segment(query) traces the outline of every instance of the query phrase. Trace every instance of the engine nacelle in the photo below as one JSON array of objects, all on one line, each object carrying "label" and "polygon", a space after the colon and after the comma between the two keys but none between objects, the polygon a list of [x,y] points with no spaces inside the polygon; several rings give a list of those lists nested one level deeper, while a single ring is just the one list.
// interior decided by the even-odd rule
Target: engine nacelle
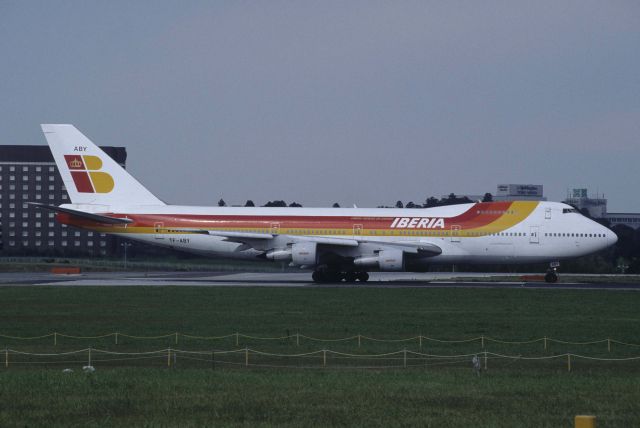
[{"label": "engine nacelle", "polygon": [[278,261],[287,261],[291,260],[292,256],[292,252],[291,249],[285,249],[283,250],[272,250],[266,253],[266,258],[271,260]]},{"label": "engine nacelle", "polygon": [[292,263],[296,265],[303,265],[312,266],[317,264],[317,243],[313,242],[301,242],[299,243],[294,243],[291,247],[291,251]]},{"label": "engine nacelle", "polygon": [[376,256],[356,258],[353,262],[355,266],[366,267],[377,267],[382,271],[401,271],[404,267],[404,255],[402,250],[394,249],[381,250]]},{"label": "engine nacelle", "polygon": [[380,251],[379,256],[379,267],[381,271],[399,271],[403,270],[404,266],[404,254],[402,250],[396,249],[389,249]]}]

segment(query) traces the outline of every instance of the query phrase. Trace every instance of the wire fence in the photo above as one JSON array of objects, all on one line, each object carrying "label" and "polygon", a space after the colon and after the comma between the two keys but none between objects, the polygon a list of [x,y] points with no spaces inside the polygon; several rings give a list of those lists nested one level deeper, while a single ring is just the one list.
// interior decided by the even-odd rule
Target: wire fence
[{"label": "wire fence", "polygon": [[178,332],[149,336],[140,336],[117,332],[91,336],[72,335],[56,332],[35,336],[16,336],[0,334],[0,339],[19,341],[40,341],[49,340],[54,346],[59,344],[66,339],[77,340],[94,340],[111,338],[115,345],[122,343],[122,339],[137,341],[146,341],[163,339],[170,340],[175,346],[187,340],[196,341],[212,341],[233,340],[235,346],[240,346],[240,342],[255,341],[294,341],[298,347],[304,342],[311,343],[328,343],[347,342],[362,347],[366,342],[391,344],[395,343],[416,344],[421,349],[431,343],[448,344],[477,344],[483,349],[490,344],[523,345],[540,344],[545,351],[551,344],[557,344],[578,346],[597,345],[606,345],[608,351],[611,352],[612,346],[617,345],[625,347],[640,348],[640,343],[627,342],[610,338],[580,341],[565,340],[549,337],[544,337],[525,340],[506,340],[484,335],[469,338],[455,339],[444,339],[419,335],[401,338],[380,338],[359,334],[345,337],[331,338],[314,337],[298,333],[275,336],[258,336],[245,334],[238,332],[224,335],[210,336],[193,335]]},{"label": "wire fence", "polygon": [[93,371],[96,367],[109,368],[128,366],[142,367],[191,368],[210,368],[214,370],[218,367],[229,368],[342,369],[434,369],[441,367],[449,367],[470,368],[479,373],[490,368],[501,369],[518,362],[529,366],[545,364],[555,369],[562,368],[569,372],[575,369],[577,364],[591,369],[594,363],[606,362],[624,364],[632,364],[637,370],[640,360],[640,356],[620,358],[605,358],[569,353],[546,356],[528,357],[520,355],[508,355],[485,351],[479,353],[446,355],[416,352],[406,349],[391,352],[375,354],[367,353],[348,353],[327,349],[323,349],[302,353],[274,353],[248,348],[225,350],[191,350],[171,348],[140,352],[119,352],[88,347],[83,349],[61,352],[29,352],[6,348],[3,352],[5,369],[25,367],[50,367],[71,366]]}]

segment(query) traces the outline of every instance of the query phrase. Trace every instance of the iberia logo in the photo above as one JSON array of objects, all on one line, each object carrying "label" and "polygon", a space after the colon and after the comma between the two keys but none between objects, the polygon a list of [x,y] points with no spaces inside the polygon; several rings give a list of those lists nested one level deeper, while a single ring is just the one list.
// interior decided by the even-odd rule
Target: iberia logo
[{"label": "iberia logo", "polygon": [[69,169],[78,192],[83,193],[108,193],[112,191],[114,187],[114,182],[113,178],[110,174],[100,171],[102,167],[102,161],[98,156],[82,155],[65,155],[64,157]]}]

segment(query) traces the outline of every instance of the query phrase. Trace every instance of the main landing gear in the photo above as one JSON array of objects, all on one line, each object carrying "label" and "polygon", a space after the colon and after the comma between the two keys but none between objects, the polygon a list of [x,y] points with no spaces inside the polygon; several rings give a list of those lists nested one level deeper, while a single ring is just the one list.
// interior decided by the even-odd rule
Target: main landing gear
[{"label": "main landing gear", "polygon": [[550,266],[545,275],[545,282],[550,283],[556,283],[558,279],[557,269],[561,263],[557,262],[551,262]]},{"label": "main landing gear", "polygon": [[317,270],[313,272],[312,277],[313,281],[317,283],[335,283],[344,281],[349,283],[353,283],[357,281],[364,282],[368,281],[369,277],[368,272],[359,272],[349,271],[345,272],[333,271],[321,270]]}]

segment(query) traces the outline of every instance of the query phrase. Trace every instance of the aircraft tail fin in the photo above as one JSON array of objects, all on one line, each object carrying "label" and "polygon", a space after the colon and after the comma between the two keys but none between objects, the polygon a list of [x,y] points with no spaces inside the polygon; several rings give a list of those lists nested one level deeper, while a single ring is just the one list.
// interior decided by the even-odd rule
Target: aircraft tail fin
[{"label": "aircraft tail fin", "polygon": [[102,150],[93,143],[71,124],[41,124],[42,128],[67,191],[73,204],[130,205],[166,205],[143,186],[122,167]]}]

